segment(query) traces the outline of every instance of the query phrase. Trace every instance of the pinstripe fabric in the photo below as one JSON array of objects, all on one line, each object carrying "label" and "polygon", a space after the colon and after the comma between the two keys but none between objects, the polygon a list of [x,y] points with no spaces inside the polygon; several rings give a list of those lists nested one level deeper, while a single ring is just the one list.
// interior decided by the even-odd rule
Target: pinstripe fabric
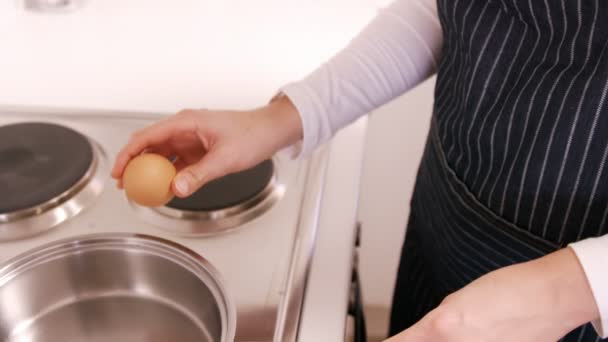
[{"label": "pinstripe fabric", "polygon": [[[574,241],[606,233],[608,214],[608,102],[608,2],[600,0],[438,0],[438,9],[445,39],[435,93],[435,107],[430,132],[411,204],[411,214],[394,298],[391,333],[401,331],[417,321],[449,294],[489,271],[542,256],[561,248]],[[600,341],[592,326],[584,326],[564,337],[564,341]]]}]

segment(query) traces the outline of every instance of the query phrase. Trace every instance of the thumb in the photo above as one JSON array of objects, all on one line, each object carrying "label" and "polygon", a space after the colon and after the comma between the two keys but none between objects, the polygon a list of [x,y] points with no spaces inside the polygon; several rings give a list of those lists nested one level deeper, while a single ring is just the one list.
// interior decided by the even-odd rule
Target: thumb
[{"label": "thumb", "polygon": [[173,192],[179,197],[187,197],[200,188],[206,183],[210,181],[223,176],[229,172],[228,167],[227,159],[217,152],[212,150],[207,153],[203,158],[196,163],[188,166],[179,171],[173,182]]}]

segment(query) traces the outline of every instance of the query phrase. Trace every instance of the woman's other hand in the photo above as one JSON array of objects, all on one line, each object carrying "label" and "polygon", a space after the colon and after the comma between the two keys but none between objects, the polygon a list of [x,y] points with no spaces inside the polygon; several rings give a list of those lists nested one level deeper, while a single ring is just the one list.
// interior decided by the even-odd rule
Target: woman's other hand
[{"label": "woman's other hand", "polygon": [[484,275],[467,286],[449,296],[434,310],[409,329],[384,342],[433,342],[437,341],[456,342],[516,341],[525,342],[554,342],[581,325],[599,318],[598,308],[584,273],[574,252],[569,247],[527,263],[510,266]]},{"label": "woman's other hand", "polygon": [[120,188],[123,172],[128,162],[140,153],[147,151],[161,154],[167,157],[176,157],[175,165],[178,171],[172,185],[173,192],[179,197],[187,197],[206,183],[222,176],[249,168],[270,157],[279,150],[302,139],[302,128],[297,110],[288,98],[282,97],[264,107],[249,111],[230,111],[186,110],[134,133],[129,141],[118,154],[112,172],[112,177],[117,179]]}]

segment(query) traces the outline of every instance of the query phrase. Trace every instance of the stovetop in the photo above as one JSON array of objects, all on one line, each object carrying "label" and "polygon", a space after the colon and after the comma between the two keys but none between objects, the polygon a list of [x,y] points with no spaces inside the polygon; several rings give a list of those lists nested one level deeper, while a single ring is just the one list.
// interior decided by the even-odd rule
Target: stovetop
[{"label": "stovetop", "polygon": [[57,112],[42,110],[21,112],[15,111],[0,113],[0,125],[28,122],[48,122],[72,128],[89,138],[101,152],[99,161],[101,193],[81,213],[42,234],[17,240],[0,242],[0,262],[40,245],[59,239],[92,233],[115,232],[144,233],[175,241],[196,251],[216,267],[224,279],[227,290],[237,306],[237,328],[236,341],[282,341],[282,337],[293,333],[284,331],[295,326],[284,322],[298,319],[303,292],[302,282],[306,280],[307,258],[314,243],[314,225],[317,215],[324,171],[326,150],[321,149],[308,160],[291,160],[278,155],[272,159],[275,169],[275,180],[281,188],[280,198],[257,217],[235,225],[235,229],[224,233],[201,236],[190,236],[162,227],[163,223],[151,225],[150,216],[144,216],[128,201],[109,176],[109,170],[117,153],[133,132],[165,116],[142,113],[123,113],[68,111]]}]

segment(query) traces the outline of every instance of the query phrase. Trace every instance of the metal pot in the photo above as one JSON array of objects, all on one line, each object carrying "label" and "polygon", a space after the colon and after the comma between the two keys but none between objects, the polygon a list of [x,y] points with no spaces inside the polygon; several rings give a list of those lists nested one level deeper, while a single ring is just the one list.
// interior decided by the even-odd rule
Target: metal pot
[{"label": "metal pot", "polygon": [[11,342],[21,341],[44,342],[108,341],[117,342],[161,341],[200,342],[232,342],[235,336],[236,320],[235,306],[228,297],[217,271],[202,257],[177,243],[145,235],[119,234],[101,234],[74,238],[49,244],[23,254],[0,266],[0,340]]}]

